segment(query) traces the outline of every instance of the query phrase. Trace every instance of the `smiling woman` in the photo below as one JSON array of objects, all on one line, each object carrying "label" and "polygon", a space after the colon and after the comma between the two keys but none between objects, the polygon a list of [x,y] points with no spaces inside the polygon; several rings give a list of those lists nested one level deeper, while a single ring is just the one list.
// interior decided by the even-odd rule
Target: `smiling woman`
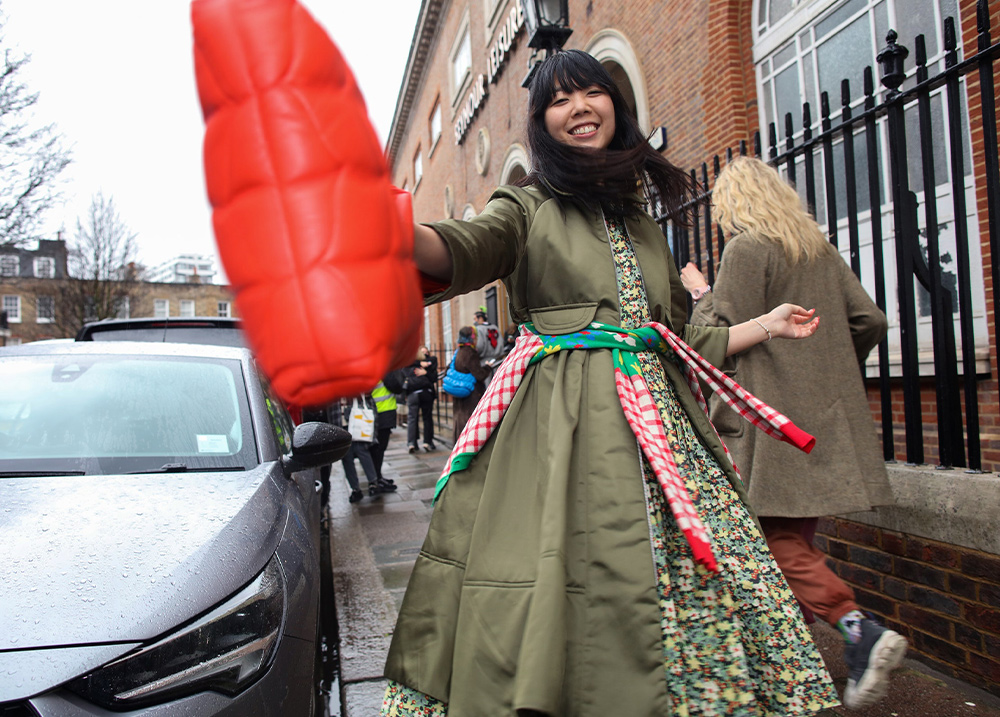
[{"label": "smiling woman", "polygon": [[614,105],[607,91],[597,86],[567,91],[559,87],[545,112],[545,124],[548,134],[564,144],[577,147],[588,147],[598,149],[603,149],[609,146],[615,134]]}]

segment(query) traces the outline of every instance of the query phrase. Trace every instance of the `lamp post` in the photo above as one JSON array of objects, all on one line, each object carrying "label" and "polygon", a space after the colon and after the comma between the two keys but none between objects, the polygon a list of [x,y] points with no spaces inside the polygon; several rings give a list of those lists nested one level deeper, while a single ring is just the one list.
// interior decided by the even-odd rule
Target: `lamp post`
[{"label": "lamp post", "polygon": [[540,62],[537,57],[539,51],[545,54],[542,59],[561,49],[566,40],[572,33],[572,29],[568,26],[569,20],[568,0],[521,0],[523,6],[525,22],[529,39],[528,46],[535,49],[529,59],[529,71],[522,83],[522,87],[529,87]]}]

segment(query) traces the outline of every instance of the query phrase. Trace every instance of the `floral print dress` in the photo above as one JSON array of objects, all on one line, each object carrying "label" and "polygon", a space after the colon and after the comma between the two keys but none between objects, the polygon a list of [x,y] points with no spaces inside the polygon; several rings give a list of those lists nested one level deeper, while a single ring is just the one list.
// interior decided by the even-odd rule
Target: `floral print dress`
[{"label": "floral print dress", "polygon": [[[833,685],[803,621],[800,610],[754,521],[708,449],[698,439],[655,353],[637,353],[644,378],[656,402],[675,461],[700,518],[710,532],[721,570],[717,574],[694,562],[684,536],[677,527],[651,466],[644,460],[645,496],[661,617],[664,675],[674,714],[680,717],[696,716],[778,717],[811,714],[839,703]],[[634,329],[651,320],[641,271],[623,219],[609,216],[605,222],[614,260],[623,328]],[[447,717],[447,704],[390,680],[380,714],[386,717]]]}]

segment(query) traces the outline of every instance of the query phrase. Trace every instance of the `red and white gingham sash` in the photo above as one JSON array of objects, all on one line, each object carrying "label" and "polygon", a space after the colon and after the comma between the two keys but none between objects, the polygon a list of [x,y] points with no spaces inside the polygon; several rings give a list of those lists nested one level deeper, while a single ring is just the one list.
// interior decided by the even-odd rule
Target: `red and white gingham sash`
[{"label": "red and white gingham sash", "polygon": [[[673,458],[660,413],[641,373],[629,374],[615,367],[616,389],[627,421],[655,475],[678,525],[686,537],[696,560],[715,572],[719,569],[711,547],[711,536],[700,519]],[[769,435],[809,452],[816,439],[798,428],[786,417],[752,395],[695,351],[666,326],[651,321],[643,327],[655,330],[681,361],[687,383],[702,409],[708,414],[708,406],[699,383],[699,377],[734,410]],[[453,472],[463,471],[486,443],[508,408],[532,359],[545,348],[544,339],[523,327],[514,348],[498,369],[452,451],[435,491],[435,501]],[[738,476],[738,470],[724,442],[718,438]],[[614,329],[622,334],[641,335],[624,329]]]}]

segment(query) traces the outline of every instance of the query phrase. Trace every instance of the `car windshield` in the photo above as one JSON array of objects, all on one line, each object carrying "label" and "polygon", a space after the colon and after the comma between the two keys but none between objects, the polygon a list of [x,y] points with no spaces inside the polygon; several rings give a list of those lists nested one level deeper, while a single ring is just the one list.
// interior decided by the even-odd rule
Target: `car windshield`
[{"label": "car windshield", "polygon": [[0,360],[0,477],[17,475],[102,474],[197,470],[245,470],[258,463],[241,365],[237,360],[182,357],[150,357],[88,354],[11,357]]},{"label": "car windshield", "polygon": [[97,342],[108,341],[118,342],[124,341],[166,342],[185,343],[240,347],[247,346],[242,332],[233,328],[226,328],[206,326],[167,326],[165,327],[146,327],[95,329],[89,335],[90,340]]}]

